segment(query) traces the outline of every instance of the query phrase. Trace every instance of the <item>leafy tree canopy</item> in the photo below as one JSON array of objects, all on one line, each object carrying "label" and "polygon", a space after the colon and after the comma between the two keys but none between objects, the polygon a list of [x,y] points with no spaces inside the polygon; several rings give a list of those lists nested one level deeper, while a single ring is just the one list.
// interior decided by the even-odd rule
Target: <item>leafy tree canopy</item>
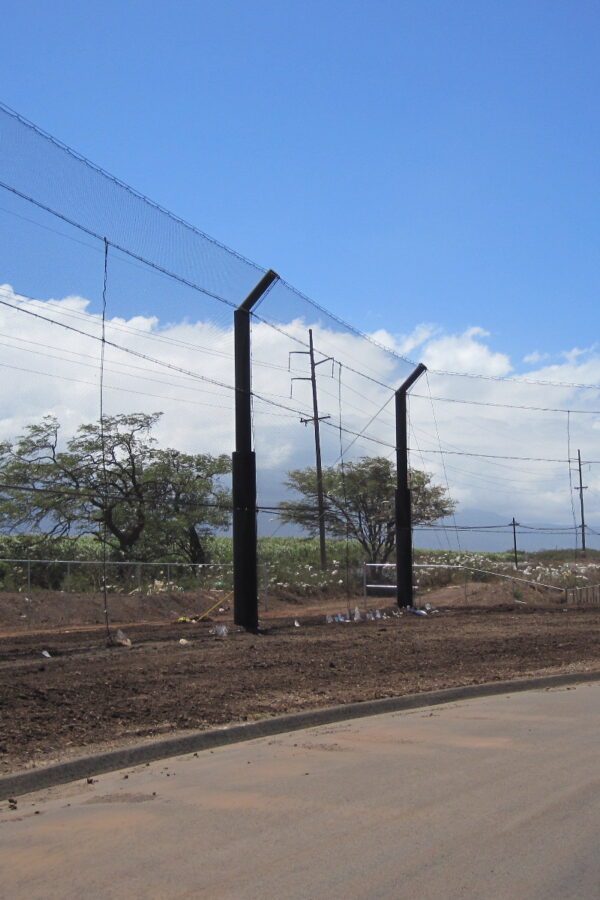
[{"label": "leafy tree canopy", "polygon": [[40,423],[29,426],[17,442],[0,444],[0,526],[4,531],[36,533],[42,538],[89,534],[101,541],[106,534],[114,558],[146,560],[176,558],[197,563],[206,561],[203,540],[206,534],[229,524],[230,492],[220,484],[220,477],[230,472],[230,460],[226,455],[188,454],[172,449],[159,449],[151,432],[162,413],[104,416],[102,423],[83,424],[61,450],[59,444],[60,425],[55,417],[48,416]]},{"label": "leafy tree canopy", "polygon": [[[395,465],[384,457],[364,457],[357,461],[323,469],[323,489],[326,509],[325,516],[326,532],[333,537],[343,537],[347,534],[362,546],[369,562],[386,562],[395,546],[395,499],[396,477]],[[317,483],[316,468],[310,467],[304,469],[289,471],[286,485],[301,495],[301,501],[284,501],[279,506],[279,516],[284,522],[298,524],[314,536],[318,532]],[[456,503],[448,496],[445,488],[432,484],[432,475],[413,468],[410,474],[413,525],[432,522],[453,512]]]}]

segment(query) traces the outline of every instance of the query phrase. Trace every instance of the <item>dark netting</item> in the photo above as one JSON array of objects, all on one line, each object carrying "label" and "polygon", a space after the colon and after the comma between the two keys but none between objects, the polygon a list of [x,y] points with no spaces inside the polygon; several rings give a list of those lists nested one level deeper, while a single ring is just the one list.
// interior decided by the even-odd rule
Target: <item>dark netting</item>
[{"label": "dark netting", "polygon": [[0,142],[2,149],[2,176],[0,180],[6,194],[28,200],[37,210],[37,221],[45,222],[41,211],[46,210],[65,224],[70,223],[98,239],[106,238],[111,244],[138,258],[234,305],[238,305],[263,274],[260,268],[147,199],[1,105],[0,110]]},{"label": "dark netting", "polygon": [[[106,416],[162,412],[154,432],[159,445],[188,453],[231,454],[235,444],[233,312],[265,274],[261,268],[145,198],[4,107],[0,106],[0,220],[4,234],[0,247],[0,335],[5,383],[0,439],[10,440],[49,413],[59,416],[65,439],[82,423],[98,421],[100,394]],[[395,462],[396,444],[394,392],[415,368],[420,348],[404,352],[402,340],[381,328],[365,335],[279,278],[252,310],[252,388],[253,440],[257,457],[259,535],[306,535],[299,526],[282,525],[277,505],[294,497],[285,484],[290,471],[316,466],[314,414],[309,348],[312,334],[323,468],[339,468],[372,456]],[[409,408],[410,465],[427,473],[466,509],[477,506],[479,519],[465,524],[455,517],[416,528],[416,542],[442,550],[467,546],[475,533],[483,542],[486,527],[510,547],[518,497],[543,497],[547,524],[562,523],[554,541],[574,543],[580,531],[573,463],[578,447],[592,447],[599,392],[568,385],[550,387],[497,377],[471,378],[431,370],[412,387]],[[528,435],[527,446],[515,442],[515,432]],[[519,537],[525,546],[530,533],[523,527]],[[105,337],[103,367],[100,360],[103,326]]]}]

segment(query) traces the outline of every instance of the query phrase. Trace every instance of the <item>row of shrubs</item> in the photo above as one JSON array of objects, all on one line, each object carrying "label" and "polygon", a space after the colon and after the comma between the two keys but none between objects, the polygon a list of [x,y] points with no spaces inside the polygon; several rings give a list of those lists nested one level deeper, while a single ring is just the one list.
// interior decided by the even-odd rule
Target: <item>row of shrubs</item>
[{"label": "row of shrubs", "polygon": [[[519,572],[515,572],[513,553],[479,553],[415,550],[415,583],[422,589],[430,589],[464,581],[490,581],[498,574],[513,574],[538,583],[569,587],[600,583],[600,551],[589,551],[585,560],[576,558],[574,551],[540,551],[519,559]],[[61,590],[81,593],[101,590],[103,581],[102,547],[91,538],[74,538],[46,544],[35,543],[27,536],[0,536],[0,590],[15,591],[42,589]],[[324,571],[319,566],[319,543],[315,538],[259,538],[259,582],[261,587],[309,595],[321,593],[354,593],[362,589],[364,554],[359,544],[327,540],[328,565]],[[107,587],[125,592],[140,591],[146,593],[175,590],[213,589],[232,590],[232,544],[230,538],[217,537],[209,539],[207,546],[210,564],[200,567],[173,560],[154,563],[107,561]],[[383,566],[367,569],[369,583],[394,584],[396,569]]]}]

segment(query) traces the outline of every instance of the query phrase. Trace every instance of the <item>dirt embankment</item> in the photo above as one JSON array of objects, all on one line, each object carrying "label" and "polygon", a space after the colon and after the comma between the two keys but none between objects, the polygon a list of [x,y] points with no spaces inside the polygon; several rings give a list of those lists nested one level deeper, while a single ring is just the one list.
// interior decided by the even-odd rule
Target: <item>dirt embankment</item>
[{"label": "dirt embankment", "polygon": [[[145,622],[122,627],[132,642],[131,649],[107,644],[97,597],[91,624],[84,600],[60,595],[33,602],[25,620],[20,605],[12,607],[12,622],[5,622],[0,642],[0,772],[7,772],[188,729],[203,728],[317,707],[454,686],[554,672],[600,671],[600,610],[568,608],[560,605],[535,606],[479,584],[464,601],[464,588],[451,588],[425,598],[440,610],[424,618],[404,613],[386,618],[326,624],[325,615],[346,610],[346,601],[302,601],[297,598],[271,598],[271,609],[260,614],[266,633],[253,636],[231,626],[231,611],[216,612],[217,619],[200,623],[167,621],[208,608],[208,598],[196,598],[196,610],[190,598],[162,597],[154,604],[145,603]],[[113,619],[124,623],[139,620],[139,612],[110,597]],[[228,634],[222,638],[214,633],[216,623],[227,624]]]}]

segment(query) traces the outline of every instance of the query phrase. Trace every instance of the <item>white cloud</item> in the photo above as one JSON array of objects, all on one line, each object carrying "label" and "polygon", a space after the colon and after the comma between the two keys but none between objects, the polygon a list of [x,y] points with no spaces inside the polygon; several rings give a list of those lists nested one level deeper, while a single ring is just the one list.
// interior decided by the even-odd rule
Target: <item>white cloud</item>
[{"label": "white cloud", "polygon": [[[507,354],[494,348],[491,335],[481,326],[456,334],[445,334],[429,323],[397,338],[381,330],[371,336],[397,353],[415,354],[431,370],[410,389],[410,440],[412,465],[430,470],[464,506],[485,510],[511,521],[574,524],[568,453],[573,460],[580,448],[584,460],[600,460],[599,431],[600,390],[584,390],[572,384],[600,384],[600,354],[593,348],[567,350],[557,362],[527,369],[523,382],[502,379],[516,372]],[[318,359],[333,356],[342,366],[329,363],[318,366],[319,415],[328,416],[321,426],[324,466],[336,463],[342,447],[347,457],[380,454],[393,456],[395,439],[393,392],[383,385],[398,386],[412,367],[378,346],[347,332],[298,318],[276,330],[258,321],[252,331],[254,424],[261,496],[271,502],[282,497],[281,481],[285,470],[314,463],[313,428],[301,426],[300,417],[313,415],[310,382],[295,380],[290,401],[291,379],[309,375],[308,357],[294,352],[306,349],[307,329],[312,327]],[[189,451],[230,453],[234,447],[233,328],[203,321],[162,324],[156,316],[111,319],[107,323],[107,339],[165,365],[125,353],[109,345],[105,350],[104,407],[107,413],[163,410],[164,414],[156,435],[160,443]],[[100,321],[85,298],[73,297],[44,302],[19,298],[8,285],[0,287],[1,299],[97,337],[87,337],[44,320],[0,305],[0,327],[4,383],[0,408],[0,439],[12,439],[45,414],[56,414],[68,436],[82,423],[98,419],[100,388]],[[600,526],[600,465],[586,470],[586,520]],[[474,372],[486,378],[456,377],[442,372]],[[547,355],[537,350],[528,363],[544,363]],[[197,374],[196,378],[168,368],[169,364]]]},{"label": "white cloud", "polygon": [[466,373],[477,373],[496,376],[506,376],[513,370],[509,358],[506,354],[491,351],[488,345],[481,339],[489,337],[489,333],[480,327],[472,327],[458,335],[449,335],[434,339],[428,342],[422,355],[423,362],[430,368]]},{"label": "white cloud", "polygon": [[541,353],[536,350],[531,353],[523,357],[523,362],[534,365],[547,360],[550,358],[550,354],[545,353]]},{"label": "white cloud", "polygon": [[421,323],[414,328],[408,335],[401,335],[394,337],[384,329],[377,330],[370,335],[372,339],[385,346],[402,356],[408,356],[413,355],[418,348],[423,346],[428,341],[440,330],[438,326],[430,323]]},{"label": "white cloud", "polygon": [[573,348],[570,350],[561,352],[561,356],[566,360],[567,364],[576,365],[580,359],[593,353],[596,349],[596,345],[593,345],[587,348]]}]

